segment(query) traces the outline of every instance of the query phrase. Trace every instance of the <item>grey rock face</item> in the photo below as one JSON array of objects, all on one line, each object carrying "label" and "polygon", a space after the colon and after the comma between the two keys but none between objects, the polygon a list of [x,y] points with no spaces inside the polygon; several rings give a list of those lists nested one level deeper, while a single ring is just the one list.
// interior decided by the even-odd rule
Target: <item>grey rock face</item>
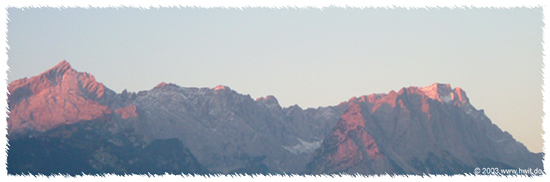
[{"label": "grey rock face", "polygon": [[260,162],[267,166],[268,172],[275,173],[287,172],[292,173],[302,172],[304,167],[319,144],[328,133],[343,111],[342,107],[332,107],[304,110],[297,106],[281,109],[275,97],[271,96],[254,100],[249,96],[239,94],[228,87],[220,86],[213,89],[207,88],[185,88],[172,84],[166,84],[148,91],[139,92],[136,98],[128,103],[137,105],[141,123],[140,129],[147,136],[154,138],[179,138],[201,162],[211,170],[225,173],[247,166],[253,161],[258,163],[257,158],[264,158]]}]

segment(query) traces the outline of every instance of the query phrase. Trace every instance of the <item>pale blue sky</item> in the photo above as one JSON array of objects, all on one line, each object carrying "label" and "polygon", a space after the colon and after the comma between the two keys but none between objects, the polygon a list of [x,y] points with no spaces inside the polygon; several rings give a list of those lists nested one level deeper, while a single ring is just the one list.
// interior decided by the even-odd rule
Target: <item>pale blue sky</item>
[{"label": "pale blue sky", "polygon": [[148,90],[164,80],[186,87],[212,87],[226,85],[243,94],[250,94],[253,98],[269,95],[275,95],[282,106],[297,104],[304,108],[335,105],[352,97],[375,93],[383,93],[409,86],[428,86],[435,82],[446,83],[465,89],[473,105],[482,110],[500,127],[510,133],[534,152],[542,152],[542,95],[540,90],[542,82],[542,8],[484,9],[419,9],[415,10],[397,9],[343,9],[339,8],[313,9],[273,9],[251,8],[242,10],[230,9],[169,8],[145,10],[127,8],[111,9],[8,9],[8,43],[10,47],[8,51],[9,81],[38,74],[65,59],[77,70],[89,72],[108,87],[118,92],[126,89],[133,91]]}]

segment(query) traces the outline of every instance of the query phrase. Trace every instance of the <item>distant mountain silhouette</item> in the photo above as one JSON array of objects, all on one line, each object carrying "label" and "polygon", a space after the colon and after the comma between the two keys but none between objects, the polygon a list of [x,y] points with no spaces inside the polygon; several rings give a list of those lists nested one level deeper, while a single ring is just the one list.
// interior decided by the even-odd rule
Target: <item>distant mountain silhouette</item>
[{"label": "distant mountain silhouette", "polygon": [[165,173],[259,173],[331,174],[340,172],[366,174],[451,174],[472,173],[475,167],[542,168],[542,154],[533,154],[506,132],[501,131],[482,111],[474,108],[461,88],[452,88],[448,85],[436,83],[427,87],[410,87],[386,94],[374,94],[351,99],[334,106],[304,109],[296,105],[282,109],[275,97],[269,96],[256,99],[238,93],[226,86],[218,86],[214,88],[187,88],[163,82],[148,91],[116,93],[94,79],[92,75],[74,70],[67,61],[62,62],[38,76],[13,81],[8,87],[9,116],[7,120],[9,133],[8,170],[9,174],[36,173],[49,174],[64,173],[74,175],[112,173],[160,174]]}]

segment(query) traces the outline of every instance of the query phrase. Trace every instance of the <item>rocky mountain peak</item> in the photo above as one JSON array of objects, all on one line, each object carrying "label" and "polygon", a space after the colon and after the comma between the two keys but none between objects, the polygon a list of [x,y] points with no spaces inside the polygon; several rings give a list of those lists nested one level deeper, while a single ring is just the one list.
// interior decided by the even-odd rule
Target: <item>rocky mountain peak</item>
[{"label": "rocky mountain peak", "polygon": [[371,95],[362,96],[359,98],[359,102],[365,102],[374,103],[378,101],[386,96],[386,94],[369,94]]},{"label": "rocky mountain peak", "polygon": [[270,95],[267,96],[258,98],[255,101],[261,105],[267,106],[269,108],[277,108],[277,110],[281,109],[281,107],[278,102],[278,101],[274,96]]},{"label": "rocky mountain peak", "polygon": [[78,72],[72,68],[68,62],[64,60],[41,74],[30,78],[25,78],[17,80],[9,84],[8,89],[10,93],[8,97],[10,110],[8,122],[9,131],[17,131],[32,130],[43,131],[62,124],[73,123],[82,120],[91,120],[106,117],[112,112],[107,106],[98,103],[104,96],[106,89],[102,83],[97,82],[92,75],[84,72]]},{"label": "rocky mountain peak", "polygon": [[227,86],[219,85],[215,87],[214,86],[214,90],[218,91],[219,90],[229,90],[231,89]]},{"label": "rocky mountain peak", "polygon": [[[52,84],[56,85],[60,83],[65,79],[73,79],[72,77],[76,76],[76,72],[67,61],[63,60],[63,61],[59,63],[53,67],[39,75],[40,81],[43,83],[47,81]],[[63,78],[66,77],[67,75],[67,78]]]},{"label": "rocky mountain peak", "polygon": [[73,70],[73,69],[70,64],[70,63],[65,60],[62,61],[58,63],[58,64],[51,68],[47,71],[45,72],[48,72],[52,70],[56,70],[63,71]]},{"label": "rocky mountain peak", "polygon": [[445,84],[435,83],[431,85],[426,87],[420,87],[419,89],[427,96],[432,99],[441,101],[446,102],[448,102],[454,99],[454,94],[451,92],[453,91],[450,85],[451,84]]},{"label": "rocky mountain peak", "polygon": [[70,65],[67,61],[64,60],[51,68],[37,76],[31,77],[30,79],[24,78],[11,82],[8,86],[8,90],[11,94],[16,90],[22,88],[26,88],[30,92],[35,93],[39,93],[44,89],[58,84],[62,81],[64,76],[68,73],[72,73],[76,72]]},{"label": "rocky mountain peak", "polygon": [[165,86],[168,85],[166,82],[162,82],[158,84],[153,88],[160,88]]},{"label": "rocky mountain peak", "polygon": [[276,104],[274,103],[278,104],[278,100],[272,95],[268,95],[268,96],[257,98],[256,101],[267,102],[265,103]]}]

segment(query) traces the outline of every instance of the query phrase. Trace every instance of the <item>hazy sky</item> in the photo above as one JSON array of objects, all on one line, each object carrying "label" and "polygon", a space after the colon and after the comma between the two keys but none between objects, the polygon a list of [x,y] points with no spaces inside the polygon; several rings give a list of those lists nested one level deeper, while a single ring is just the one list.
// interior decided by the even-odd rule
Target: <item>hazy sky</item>
[{"label": "hazy sky", "polygon": [[268,9],[264,8],[230,9],[169,8],[145,10],[127,8],[123,9],[12,9],[8,10],[8,49],[9,82],[24,77],[37,75],[65,59],[77,70],[91,73],[100,82],[117,92],[127,89],[131,91],[149,90],[162,81],[171,82],[184,87],[212,87],[226,85],[242,94],[250,94],[253,98],[269,95],[275,95],[282,106],[297,104],[302,108],[335,105],[352,97],[376,93],[384,93],[410,86],[428,86],[435,82],[446,83],[463,88],[476,108],[481,109],[502,129],[508,131],[533,152],[542,151],[542,50],[542,8],[484,9],[374,9],[333,8],[317,9]]}]

